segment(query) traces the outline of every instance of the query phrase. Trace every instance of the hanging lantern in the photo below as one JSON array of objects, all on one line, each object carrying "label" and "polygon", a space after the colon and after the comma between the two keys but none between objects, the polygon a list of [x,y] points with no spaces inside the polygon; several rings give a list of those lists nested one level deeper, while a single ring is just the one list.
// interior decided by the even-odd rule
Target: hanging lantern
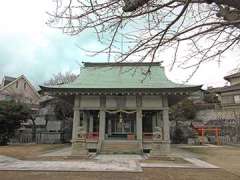
[{"label": "hanging lantern", "polygon": [[119,122],[122,123],[123,121],[121,111],[119,117]]}]

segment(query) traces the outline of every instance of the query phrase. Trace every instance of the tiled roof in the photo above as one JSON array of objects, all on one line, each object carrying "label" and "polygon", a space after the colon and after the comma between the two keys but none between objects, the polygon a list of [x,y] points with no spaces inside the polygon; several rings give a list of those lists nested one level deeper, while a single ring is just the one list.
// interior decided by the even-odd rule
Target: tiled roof
[{"label": "tiled roof", "polygon": [[18,78],[8,76],[4,76],[3,80],[2,85],[5,86],[13,81],[17,79]]},{"label": "tiled roof", "polygon": [[216,88],[211,89],[211,92],[220,93],[232,91],[235,91],[240,90],[240,84],[238,84],[234,85],[228,86]]},{"label": "tiled roof", "polygon": [[[85,63],[81,69],[79,77],[74,81],[72,83],[54,86],[46,87],[42,87],[43,89],[47,89],[51,88],[56,89],[164,89],[185,88],[196,88],[200,89],[201,86],[192,86],[174,83],[167,78],[164,71],[164,68],[160,64],[162,63],[152,63],[154,64],[146,63]],[[145,73],[148,71],[150,64],[151,68],[149,73]]]},{"label": "tiled roof", "polygon": [[228,80],[232,78],[240,77],[240,72],[239,72],[232,74],[224,77],[225,80]]}]

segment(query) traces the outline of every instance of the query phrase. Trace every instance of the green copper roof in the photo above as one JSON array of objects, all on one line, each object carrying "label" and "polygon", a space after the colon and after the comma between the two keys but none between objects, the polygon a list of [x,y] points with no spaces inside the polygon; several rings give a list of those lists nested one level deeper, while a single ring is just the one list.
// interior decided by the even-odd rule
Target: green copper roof
[{"label": "green copper roof", "polygon": [[195,87],[200,87],[198,86],[190,86],[179,84],[173,83],[172,81],[168,80],[164,72],[164,68],[161,65],[161,63],[151,63],[150,73],[146,74],[149,67],[150,63],[85,63],[81,69],[79,77],[74,81],[72,83],[49,87],[41,87],[44,89],[60,89],[117,89],[161,89]]}]

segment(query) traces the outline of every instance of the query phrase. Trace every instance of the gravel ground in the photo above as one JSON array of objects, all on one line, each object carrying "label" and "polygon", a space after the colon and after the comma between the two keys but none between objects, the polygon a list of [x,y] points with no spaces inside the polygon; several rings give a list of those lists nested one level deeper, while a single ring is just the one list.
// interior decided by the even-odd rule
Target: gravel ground
[{"label": "gravel ground", "polygon": [[[199,158],[222,168],[223,169],[209,169],[175,168],[143,168],[143,172],[65,172],[33,171],[0,171],[0,180],[17,180],[21,179],[28,180],[40,180],[44,179],[49,180],[78,180],[76,179],[85,180],[106,180],[110,179],[117,180],[115,179],[138,180],[204,180],[240,180],[240,147],[236,146],[235,147],[225,146],[220,147],[216,147],[202,148],[201,147],[195,148],[194,147],[186,148],[181,149],[181,154],[189,157],[189,153],[191,158]],[[34,159],[34,157],[38,156],[47,152],[50,150],[58,148],[62,146],[38,145],[27,145],[23,146],[12,146],[0,147],[0,154],[14,157],[22,159]],[[9,159],[10,162],[15,159]]]},{"label": "gravel ground", "polygon": [[145,168],[143,172],[133,173],[121,172],[90,172],[92,173],[86,172],[43,172],[21,171],[0,171],[1,180],[17,180],[21,179],[28,180],[74,180],[116,180],[120,179],[125,180],[204,180],[239,180],[239,176],[229,173],[222,169],[196,169],[160,168]]}]

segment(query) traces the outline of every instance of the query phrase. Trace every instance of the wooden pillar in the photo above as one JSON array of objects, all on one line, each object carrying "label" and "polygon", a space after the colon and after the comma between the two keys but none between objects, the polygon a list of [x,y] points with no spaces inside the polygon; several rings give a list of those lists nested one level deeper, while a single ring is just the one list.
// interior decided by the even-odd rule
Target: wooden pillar
[{"label": "wooden pillar", "polygon": [[141,109],[137,109],[136,116],[136,123],[137,129],[136,127],[137,133],[137,140],[142,141],[142,137],[143,135],[142,130],[143,132],[142,125],[142,110]]},{"label": "wooden pillar", "polygon": [[142,98],[139,94],[139,96],[136,96],[136,103],[137,107],[136,112],[136,129],[137,139],[141,144],[142,142],[143,135],[143,131],[142,124],[143,124],[142,119]]},{"label": "wooden pillar", "polygon": [[85,131],[87,132],[87,128],[88,124],[87,125],[88,121],[87,123],[88,117],[88,113],[86,111],[82,111],[83,115],[83,120],[82,118],[83,122],[82,120],[82,125]]},{"label": "wooden pillar", "polygon": [[92,133],[93,131],[93,116],[94,115],[90,114],[89,121],[89,132]]},{"label": "wooden pillar", "polygon": [[204,128],[202,128],[201,131],[201,144],[204,144]]},{"label": "wooden pillar", "polygon": [[79,127],[80,119],[80,114],[79,110],[74,110],[73,126],[72,135],[72,141],[75,141],[77,138],[77,128]]},{"label": "wooden pillar", "polygon": [[100,96],[100,104],[99,119],[99,140],[101,144],[102,142],[105,138],[105,134],[106,118],[105,108],[106,106],[106,96]]},{"label": "wooden pillar", "polygon": [[106,120],[106,115],[104,110],[100,110],[99,115],[100,119],[99,120],[99,140],[100,142],[104,140],[105,138],[105,126],[106,122],[105,118]]},{"label": "wooden pillar", "polygon": [[112,130],[111,124],[111,120],[109,118],[108,123],[108,133],[107,131],[108,135],[111,135],[112,134],[111,130]]},{"label": "wooden pillar", "polygon": [[162,116],[162,110],[160,111],[158,111],[156,115],[157,116],[156,119],[156,126],[161,127],[163,127],[163,116],[162,118],[163,114]]},{"label": "wooden pillar", "polygon": [[157,123],[157,113],[153,115],[152,118],[152,132],[154,132],[156,127],[158,126]]}]

